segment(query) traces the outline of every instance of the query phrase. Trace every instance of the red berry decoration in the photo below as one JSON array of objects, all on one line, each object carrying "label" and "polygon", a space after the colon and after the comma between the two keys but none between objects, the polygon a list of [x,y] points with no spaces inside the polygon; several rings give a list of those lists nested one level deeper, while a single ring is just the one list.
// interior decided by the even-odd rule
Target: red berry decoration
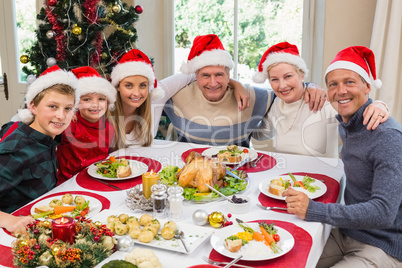
[{"label": "red berry decoration", "polygon": [[39,234],[39,230],[38,229],[34,229],[33,232],[35,234]]},{"label": "red berry decoration", "polygon": [[57,0],[48,0],[49,7],[50,6],[55,6],[57,4]]},{"label": "red berry decoration", "polygon": [[143,12],[143,7],[140,5],[136,5],[134,9],[134,11],[138,14],[142,14]]},{"label": "red berry decoration", "polygon": [[37,244],[33,247],[37,250],[40,250],[41,248],[42,247],[38,244]]},{"label": "red berry decoration", "polygon": [[95,236],[94,239],[95,242],[97,242],[101,239],[100,238],[99,236]]},{"label": "red berry decoration", "polygon": [[227,216],[229,218],[233,217],[231,216],[233,215],[229,213]]}]

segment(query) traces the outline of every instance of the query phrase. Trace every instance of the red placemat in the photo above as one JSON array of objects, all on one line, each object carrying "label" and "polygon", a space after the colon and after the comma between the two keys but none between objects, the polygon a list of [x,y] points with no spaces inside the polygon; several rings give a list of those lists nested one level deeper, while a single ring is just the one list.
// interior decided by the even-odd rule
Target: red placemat
[{"label": "red placemat", "polygon": [[[250,222],[258,222],[265,221],[270,223],[274,222],[276,226],[283,228],[292,234],[295,240],[295,244],[293,248],[286,254],[280,257],[273,259],[261,261],[239,261],[238,264],[246,265],[257,268],[258,267],[290,267],[294,268],[301,267],[305,267],[307,260],[312,244],[312,238],[308,232],[292,223],[282,221],[274,220],[259,220]],[[209,258],[215,261],[220,261],[229,262],[233,259],[222,255],[213,249],[210,254]]]},{"label": "red placemat", "polygon": [[[272,168],[276,165],[277,162],[275,158],[265,154],[261,153],[257,153],[259,158],[262,154],[262,157],[257,163],[256,167],[251,167],[251,165],[247,164],[239,168],[239,170],[243,170],[247,172],[258,172],[268,170]],[[199,153],[200,154],[208,148],[194,148],[196,149],[191,149],[184,152],[181,157],[184,162],[187,157],[191,151],[194,151]]]},{"label": "red placemat", "polygon": [[13,264],[13,256],[11,251],[11,247],[5,246],[0,244],[0,265],[6,267],[15,267]]},{"label": "red placemat", "polygon": [[[334,203],[337,201],[340,189],[340,186],[338,181],[332,178],[322,174],[307,173],[301,172],[291,174],[295,175],[299,175],[303,176],[307,175],[311,177],[316,179],[323,180],[327,187],[327,192],[321,196],[313,200],[318,202],[327,203]],[[286,201],[282,200],[275,199],[267,196],[262,193],[261,192],[258,198],[260,202],[263,206],[270,207],[274,206],[277,207],[282,207],[286,208],[287,206]],[[287,211],[275,210],[276,212],[287,213]],[[285,173],[281,175],[286,175]]]},{"label": "red placemat", "polygon": [[[94,190],[99,191],[118,191],[118,190],[108,186],[94,179],[88,174],[87,169],[85,169],[78,174],[76,178],[77,184],[86,189]],[[105,181],[109,184],[116,186],[123,190],[131,188],[141,183],[142,183],[142,179],[141,175],[131,179],[121,180],[112,180],[114,181],[109,180]],[[148,171],[159,172],[162,166],[160,162],[149,158],[144,157],[126,156],[120,156],[119,158],[124,158],[139,161],[145,163],[148,167]]]}]

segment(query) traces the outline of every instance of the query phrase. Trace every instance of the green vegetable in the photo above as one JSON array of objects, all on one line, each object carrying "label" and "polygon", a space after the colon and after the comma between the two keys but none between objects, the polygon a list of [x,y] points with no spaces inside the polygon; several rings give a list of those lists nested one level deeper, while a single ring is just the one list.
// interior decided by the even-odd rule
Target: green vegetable
[{"label": "green vegetable", "polygon": [[303,180],[302,181],[304,185],[309,192],[313,193],[317,190],[320,190],[320,187],[311,185],[311,183],[315,182],[315,179],[312,178],[307,175],[303,178]]},{"label": "green vegetable", "polygon": [[52,210],[50,211],[48,211],[36,214],[30,215],[35,219],[36,219],[40,218],[45,217],[54,213],[54,211]]},{"label": "green vegetable", "polygon": [[127,166],[119,161],[121,160],[111,163],[110,161],[100,162],[96,164],[97,169],[98,168],[96,172],[104,177],[113,178],[117,178],[117,168],[120,166]]},{"label": "green vegetable", "polygon": [[138,268],[137,266],[131,263],[124,260],[112,260],[102,266],[102,268]]},{"label": "green vegetable", "polygon": [[176,181],[177,183],[176,176],[176,175],[178,168],[179,167],[175,166],[168,165],[160,171],[159,174],[160,179],[162,184],[173,185]]},{"label": "green vegetable", "polygon": [[255,232],[254,230],[243,221],[237,218],[236,217],[236,221],[239,223],[237,224],[245,230],[243,231],[246,231],[252,234]]},{"label": "green vegetable", "polygon": [[89,201],[86,201],[85,203],[80,206],[81,205],[77,205],[75,209],[71,212],[71,216],[75,217],[76,216],[80,216],[81,211],[82,211],[88,207],[89,207]]},{"label": "green vegetable", "polygon": [[294,182],[296,182],[296,179],[293,174],[289,172],[288,174],[291,178],[293,181]]},{"label": "green vegetable", "polygon": [[243,246],[248,243],[248,241],[240,238],[234,235],[231,235],[233,236],[229,236],[229,237],[225,239],[229,240],[233,240],[231,241],[236,240],[242,240],[242,246]]}]

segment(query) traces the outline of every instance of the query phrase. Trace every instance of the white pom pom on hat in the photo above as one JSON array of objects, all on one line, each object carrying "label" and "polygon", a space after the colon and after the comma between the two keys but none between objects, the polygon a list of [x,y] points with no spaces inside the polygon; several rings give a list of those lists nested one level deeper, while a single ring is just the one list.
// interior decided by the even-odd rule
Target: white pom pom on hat
[{"label": "white pom pom on hat", "polygon": [[[80,94],[77,88],[77,79],[74,74],[61,69],[56,64],[43,72],[33,83],[29,85],[28,90],[25,96],[25,102],[27,107],[30,107],[30,105],[33,100],[40,92],[57,84],[64,84],[69,86],[76,90],[76,96],[75,105],[79,104],[78,103]],[[32,113],[29,109],[22,109],[18,110],[18,115],[20,120],[25,123],[31,123],[34,117]]]},{"label": "white pom pom on hat", "polygon": [[[345,69],[353,71],[360,75],[365,81],[377,89],[381,88],[382,84],[381,80],[377,79],[375,60],[375,57],[373,51],[366,47],[362,46],[352,46],[339,51],[335,58],[328,67],[324,77],[330,72],[337,69]],[[370,71],[373,79],[373,82],[371,82],[370,75]]]},{"label": "white pom pom on hat", "polygon": [[151,62],[147,56],[141,51],[137,49],[133,49],[123,55],[119,62],[113,69],[111,76],[111,84],[115,87],[117,87],[121,80],[129,76],[141,75],[149,79],[149,91],[153,99],[157,98],[161,98],[165,96],[165,92],[158,86],[156,77]]},{"label": "white pom pom on hat", "polygon": [[258,68],[258,72],[253,75],[253,81],[257,83],[264,83],[267,78],[268,80],[268,75],[267,68],[273,64],[280,63],[287,63],[295,65],[299,68],[304,72],[304,76],[307,77],[309,72],[306,65],[305,61],[300,57],[299,51],[296,45],[291,44],[287,42],[282,42],[272,46],[264,52],[259,64]]}]

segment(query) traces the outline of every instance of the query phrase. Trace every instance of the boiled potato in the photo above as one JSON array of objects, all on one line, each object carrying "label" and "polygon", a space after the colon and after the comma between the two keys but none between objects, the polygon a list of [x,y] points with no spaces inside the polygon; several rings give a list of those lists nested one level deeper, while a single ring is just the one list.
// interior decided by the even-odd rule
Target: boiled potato
[{"label": "boiled potato", "polygon": [[173,229],[173,231],[176,231],[177,227],[177,224],[173,221],[167,221],[164,225],[164,227],[169,227]]},{"label": "boiled potato", "polygon": [[129,236],[133,239],[137,239],[140,233],[141,233],[141,229],[130,229],[129,232]]},{"label": "boiled potato", "polygon": [[127,224],[136,221],[134,222],[139,222],[138,218],[134,216],[130,216],[130,218],[129,216],[126,222]]},{"label": "boiled potato", "polygon": [[150,226],[145,227],[143,228],[146,229],[150,230],[153,234],[155,237],[158,233],[158,229],[154,228],[156,227]]},{"label": "boiled potato", "polygon": [[162,228],[161,233],[162,237],[167,240],[169,240],[173,238],[175,233],[174,234],[174,230],[171,227],[167,226],[166,226]]},{"label": "boiled potato", "polygon": [[153,240],[154,236],[151,230],[148,229],[144,229],[139,233],[138,238],[138,239],[140,242],[147,243],[151,242]]},{"label": "boiled potato", "polygon": [[148,223],[149,222],[153,220],[153,217],[151,215],[147,214],[144,214],[140,217],[139,222],[141,226],[146,226]]},{"label": "boiled potato", "polygon": [[129,230],[134,229],[140,229],[140,225],[139,222],[135,221],[131,221],[133,222],[128,222],[127,225]]},{"label": "boiled potato", "polygon": [[82,206],[85,202],[86,201],[85,198],[84,198],[81,196],[76,196],[74,200],[75,205],[80,206]]},{"label": "boiled potato", "polygon": [[120,214],[118,218],[119,218],[120,222],[124,224],[125,222],[126,224],[126,222],[129,217],[127,214]]},{"label": "boiled potato", "polygon": [[49,205],[50,207],[63,206],[63,204],[61,200],[57,199],[54,199],[50,201]]},{"label": "boiled potato", "polygon": [[70,194],[65,194],[64,196],[63,194],[62,201],[62,202],[69,205],[72,204],[73,200],[73,196]]},{"label": "boiled potato", "polygon": [[114,225],[115,227],[115,223],[113,222],[109,222],[106,224],[106,228],[107,228],[112,232],[114,233],[115,232]]},{"label": "boiled potato", "polygon": [[119,220],[117,216],[113,215],[112,215],[107,218],[107,222],[110,223],[118,222]]},{"label": "boiled potato", "polygon": [[149,222],[148,223],[146,226],[149,227],[153,227],[159,231],[161,225],[160,224],[159,220],[155,219],[154,219]]},{"label": "boiled potato", "polygon": [[128,227],[124,224],[120,222],[115,222],[114,229],[115,234],[118,235],[125,235],[127,233],[128,229]]}]

